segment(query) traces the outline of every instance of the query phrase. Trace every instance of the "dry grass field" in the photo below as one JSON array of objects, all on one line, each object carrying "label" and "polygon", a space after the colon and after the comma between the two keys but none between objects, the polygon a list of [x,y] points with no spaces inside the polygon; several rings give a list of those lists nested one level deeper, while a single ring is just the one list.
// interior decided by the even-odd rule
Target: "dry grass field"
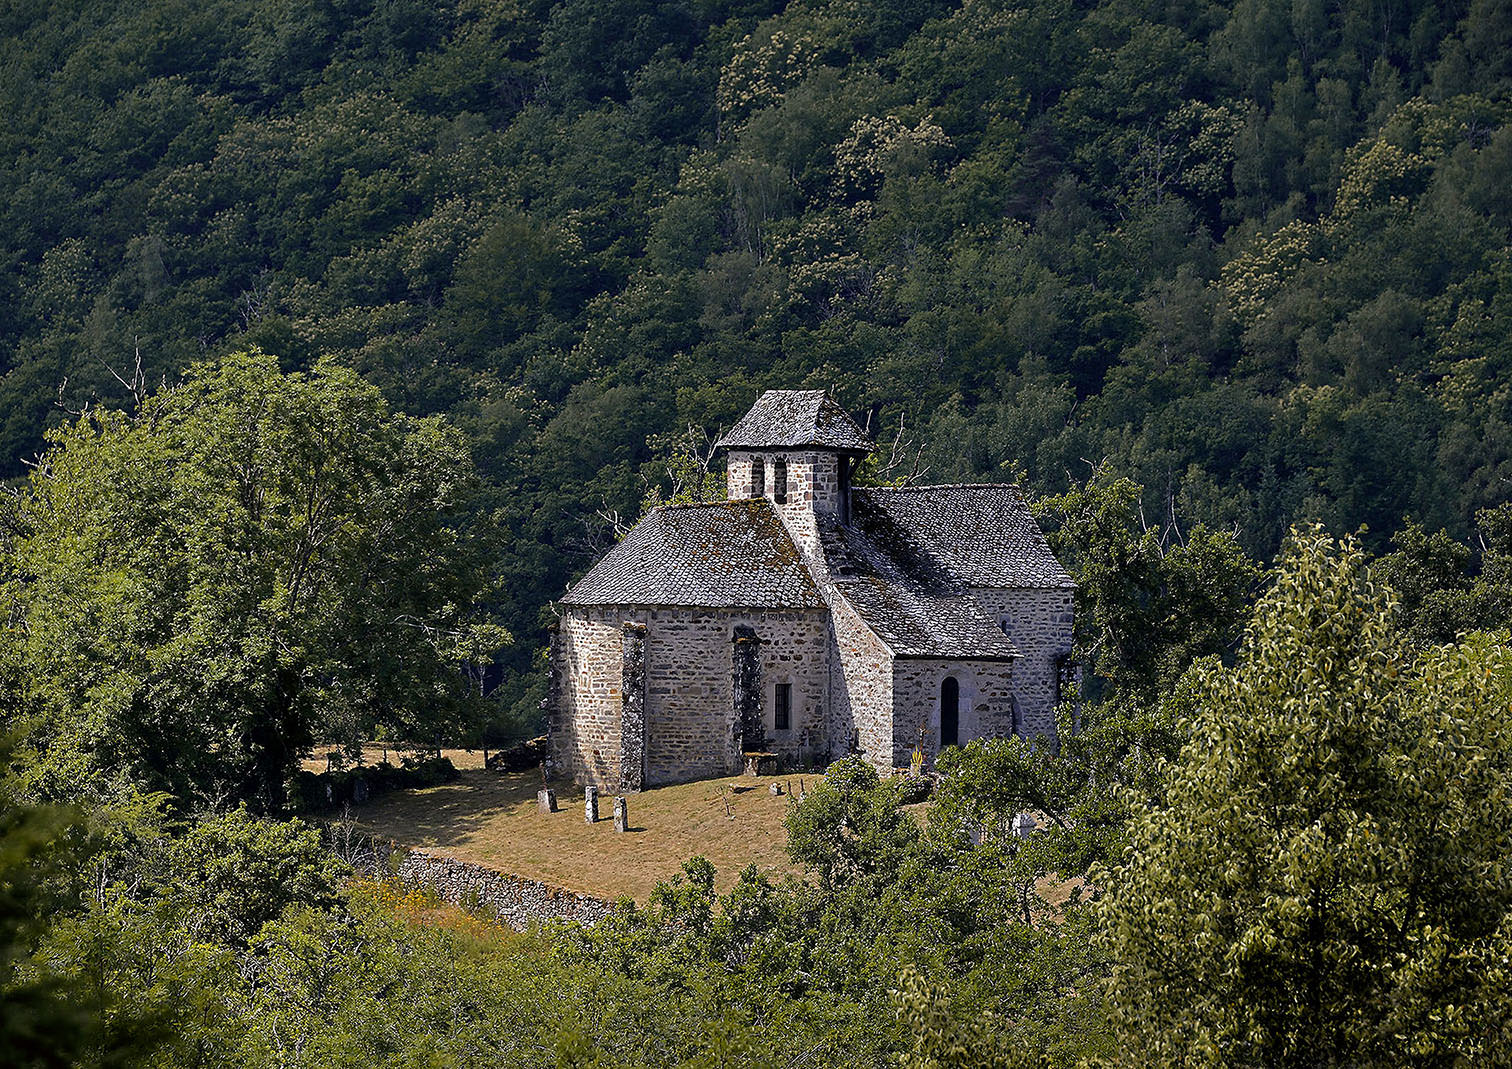
[{"label": "dry grass field", "polygon": [[[558,789],[559,812],[540,814],[536,803],[537,773],[496,774],[474,767],[454,783],[421,790],[391,792],[361,809],[356,815],[364,828],[403,843],[577,891],[609,898],[628,896],[643,903],[658,882],[676,874],[687,857],[703,854],[717,866],[719,890],[729,889],[744,866],[752,862],[765,873],[780,874],[793,869],[783,850],[785,835],[782,825],[790,797],[769,794],[772,778],[731,777],[653,789],[629,796],[630,831],[619,835],[612,830],[612,796],[600,797],[600,822],[591,826],[584,824],[582,793],[569,787]],[[774,779],[798,792],[800,776]],[[811,788],[817,778],[806,774],[801,780]]]}]

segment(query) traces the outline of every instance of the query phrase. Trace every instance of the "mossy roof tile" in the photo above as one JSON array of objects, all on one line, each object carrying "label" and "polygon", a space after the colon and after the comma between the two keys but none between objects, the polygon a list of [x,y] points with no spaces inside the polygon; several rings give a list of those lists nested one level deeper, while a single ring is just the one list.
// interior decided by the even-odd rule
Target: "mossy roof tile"
[{"label": "mossy roof tile", "polygon": [[762,500],[657,507],[645,518],[561,599],[564,604],[796,609],[821,608],[825,605],[799,553],[769,502]]}]

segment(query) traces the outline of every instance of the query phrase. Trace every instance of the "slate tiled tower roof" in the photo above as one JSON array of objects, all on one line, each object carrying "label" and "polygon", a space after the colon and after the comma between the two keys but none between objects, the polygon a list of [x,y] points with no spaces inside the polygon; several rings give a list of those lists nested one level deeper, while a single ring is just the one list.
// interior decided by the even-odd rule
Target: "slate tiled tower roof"
[{"label": "slate tiled tower roof", "polygon": [[858,425],[823,390],[769,390],[764,393],[747,413],[717,444],[730,449],[784,449],[814,446],[846,452],[870,453],[875,444]]}]

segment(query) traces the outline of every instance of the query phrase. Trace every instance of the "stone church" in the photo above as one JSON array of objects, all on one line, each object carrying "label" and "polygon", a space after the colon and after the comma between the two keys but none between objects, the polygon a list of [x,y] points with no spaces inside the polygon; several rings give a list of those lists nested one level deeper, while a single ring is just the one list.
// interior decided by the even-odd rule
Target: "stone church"
[{"label": "stone church", "polygon": [[789,765],[823,762],[857,751],[883,771],[907,764],[916,745],[932,758],[941,748],[984,736],[1054,734],[1053,710],[1070,667],[1073,587],[1014,485],[988,484],[886,488],[852,486],[851,477],[874,443],[824,391],[768,390],[718,444],[727,454],[727,501],[656,507],[562,598],[551,642],[548,720],[556,775],[616,792],[741,772],[750,753],[773,753]]}]

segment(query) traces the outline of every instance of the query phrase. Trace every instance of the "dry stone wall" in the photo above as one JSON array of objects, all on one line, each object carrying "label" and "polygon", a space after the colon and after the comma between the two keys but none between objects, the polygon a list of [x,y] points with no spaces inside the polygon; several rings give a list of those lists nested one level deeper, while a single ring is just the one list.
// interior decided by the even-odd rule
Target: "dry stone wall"
[{"label": "dry stone wall", "polygon": [[1057,698],[1060,664],[1072,652],[1073,591],[1069,589],[975,590],[969,593],[1004,630],[1023,655],[1015,664],[1015,682],[1020,714],[1019,732],[1029,738],[1037,734],[1055,735],[1054,708]]},{"label": "dry stone wall", "polygon": [[607,917],[614,910],[614,904],[603,899],[560,889],[539,881],[498,872],[480,865],[413,849],[404,854],[395,874],[406,886],[428,890],[444,901],[492,917],[517,930],[525,930],[536,924],[557,921],[573,922],[590,926]]}]

